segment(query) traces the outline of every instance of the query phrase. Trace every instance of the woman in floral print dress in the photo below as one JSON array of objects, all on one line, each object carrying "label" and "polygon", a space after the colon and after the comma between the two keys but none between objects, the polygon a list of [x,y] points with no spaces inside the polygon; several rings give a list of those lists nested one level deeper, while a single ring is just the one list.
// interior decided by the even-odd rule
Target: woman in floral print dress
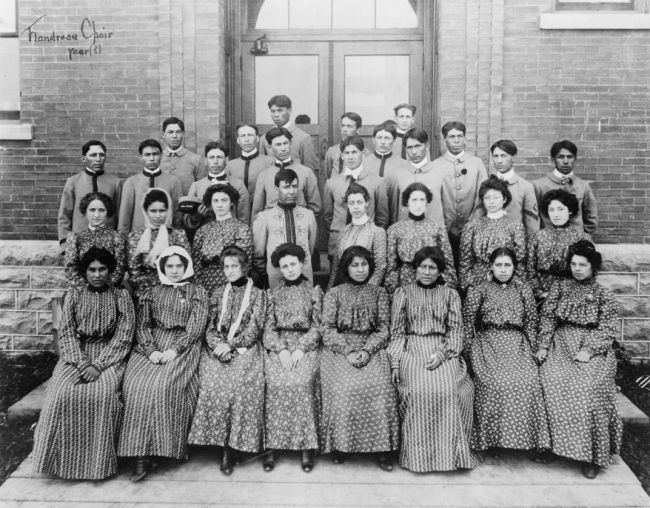
[{"label": "woman in floral print dress", "polygon": [[371,252],[362,246],[351,246],[344,251],[341,258],[337,279],[345,281],[327,292],[323,306],[323,350],[321,354],[320,373],[322,392],[322,411],[320,425],[321,452],[327,453],[334,452],[334,462],[341,462],[341,453],[374,453],[378,455],[380,469],[388,471],[393,470],[387,452],[398,450],[399,432],[396,392],[391,382],[389,361],[385,348],[388,344],[390,321],[390,310],[388,297],[384,289],[369,283],[372,277],[374,264]]},{"label": "woman in floral print dress", "polygon": [[601,256],[589,241],[581,240],[570,246],[567,258],[572,278],[557,281],[552,286],[541,311],[538,361],[543,363],[540,371],[549,423],[552,453],[583,462],[583,474],[588,478],[595,478],[599,469],[609,465],[612,454],[618,453],[621,441],[622,425],[617,409],[615,384],[616,358],[611,345],[617,333],[617,304],[614,296],[594,280],[602,262]]},{"label": "woman in floral print dress", "polygon": [[189,444],[218,446],[223,447],[221,469],[224,474],[231,474],[235,460],[231,450],[246,452],[259,452],[262,444],[264,397],[264,369],[261,342],[266,310],[265,295],[263,291],[253,286],[252,281],[247,275],[250,269],[250,259],[240,247],[230,246],[224,249],[220,257],[227,284],[216,289],[211,298],[209,324],[201,355],[199,378],[199,397],[188,440]]},{"label": "woman in floral print dress", "polygon": [[285,243],[277,247],[270,258],[273,266],[280,269],[283,281],[279,287],[267,291],[267,305],[263,343],[267,353],[265,360],[266,395],[265,404],[265,447],[269,450],[264,461],[264,468],[267,472],[273,469],[275,464],[274,450],[302,450],[302,469],[309,473],[313,468],[313,452],[318,446],[318,418],[320,403],[320,389],[318,383],[319,354],[321,333],[322,291],[301,274],[306,255],[299,245]]},{"label": "woman in floral print dress", "polygon": [[492,273],[492,280],[470,288],[463,310],[465,333],[465,348],[468,352],[474,372],[475,396],[472,448],[480,451],[494,448],[503,448],[536,451],[549,449],[548,427],[538,367],[535,360],[537,337],[537,315],[534,296],[528,284],[512,277],[518,261],[510,248],[502,247],[493,251],[489,257]]},{"label": "woman in floral print dress", "polygon": [[527,271],[530,283],[538,299],[546,298],[553,282],[570,276],[566,261],[569,246],[580,240],[591,240],[590,235],[578,227],[572,224],[572,218],[579,213],[579,204],[577,198],[572,194],[562,189],[554,189],[544,194],[540,206],[540,211],[542,215],[549,217],[552,226],[543,228],[532,238],[529,246]]},{"label": "woman in floral print dress", "polygon": [[232,209],[237,206],[240,197],[238,192],[232,185],[221,183],[210,186],[203,195],[203,204],[214,212],[216,219],[209,222],[199,228],[194,238],[192,249],[192,257],[197,270],[195,279],[198,284],[202,285],[210,296],[218,286],[225,286],[228,281],[224,274],[220,258],[221,253],[226,246],[235,245],[243,250],[249,259],[252,259],[253,248],[252,231],[248,225],[232,215]]}]

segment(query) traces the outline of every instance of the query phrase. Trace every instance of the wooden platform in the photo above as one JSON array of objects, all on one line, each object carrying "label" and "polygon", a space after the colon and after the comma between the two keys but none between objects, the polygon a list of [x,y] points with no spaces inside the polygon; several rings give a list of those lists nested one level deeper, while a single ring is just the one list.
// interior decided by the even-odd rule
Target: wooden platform
[{"label": "wooden platform", "polygon": [[512,453],[501,459],[487,458],[478,469],[467,472],[416,474],[397,468],[389,473],[381,471],[369,457],[355,457],[340,465],[333,465],[327,456],[318,458],[314,471],[308,474],[301,471],[297,454],[281,455],[275,470],[269,474],[263,471],[259,459],[237,467],[230,478],[219,472],[217,451],[195,450],[189,462],[163,464],[141,483],[135,484],[128,480],[129,464],[122,465],[119,476],[108,480],[91,482],[65,481],[31,473],[31,456],[20,467],[0,488],[0,504],[3,508],[16,507],[176,507],[194,506],[335,507],[533,507],[650,507],[650,500],[629,468],[617,456],[614,464],[593,480],[584,479],[577,464],[561,460],[549,465],[536,464],[523,455]]}]

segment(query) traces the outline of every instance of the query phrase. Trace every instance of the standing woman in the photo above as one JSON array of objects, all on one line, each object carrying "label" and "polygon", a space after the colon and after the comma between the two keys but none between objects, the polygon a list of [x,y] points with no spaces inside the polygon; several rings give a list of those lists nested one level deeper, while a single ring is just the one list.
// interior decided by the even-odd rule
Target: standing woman
[{"label": "standing woman", "polygon": [[387,272],[385,284],[387,290],[391,295],[398,288],[415,282],[415,270],[412,264],[416,252],[426,246],[434,246],[442,250],[446,268],[444,275],[446,282],[454,286],[457,281],[452,254],[447,232],[443,224],[438,224],[425,217],[426,205],[432,202],[433,196],[428,187],[418,181],[407,186],[401,197],[403,206],[408,207],[408,217],[394,224],[388,229],[387,250]]},{"label": "standing woman", "polygon": [[259,452],[262,444],[264,397],[264,369],[261,343],[266,311],[265,295],[263,291],[254,286],[252,280],[247,276],[250,270],[250,259],[241,248],[234,246],[224,248],[220,258],[227,284],[216,289],[211,298],[209,324],[201,355],[199,375],[199,397],[188,440],[188,444],[218,446],[223,447],[221,470],[226,476],[232,473],[234,461],[232,450],[254,453]]},{"label": "standing woman", "polygon": [[503,247],[493,250],[489,257],[492,279],[470,289],[463,310],[463,320],[465,327],[465,347],[469,352],[476,389],[472,449],[481,451],[493,448],[501,448],[537,451],[548,449],[550,445],[546,415],[539,373],[534,354],[537,342],[537,312],[533,292],[528,284],[513,277],[518,262],[514,252],[510,248]]},{"label": "standing woman", "polygon": [[325,453],[335,453],[334,460],[340,462],[340,455],[336,452],[353,453],[377,453],[380,468],[386,471],[392,471],[392,465],[387,454],[399,447],[399,424],[395,389],[391,382],[389,361],[385,348],[388,344],[390,321],[390,310],[388,297],[385,289],[369,283],[372,277],[374,265],[372,254],[365,247],[351,246],[344,251],[340,262],[338,279],[344,281],[326,293],[323,308],[323,351],[321,356],[320,373],[322,388],[322,412],[320,426],[321,451]]},{"label": "standing woman", "polygon": [[551,450],[554,454],[583,462],[582,470],[585,478],[596,478],[599,468],[608,467],[612,455],[618,453],[621,441],[622,425],[617,409],[615,380],[616,360],[612,345],[617,333],[618,309],[614,295],[596,282],[595,277],[601,266],[602,258],[590,241],[581,240],[570,246],[567,258],[572,278],[560,280],[553,284],[543,306],[540,319],[540,345],[537,355],[539,363],[543,362],[540,372],[549,422],[551,441]]},{"label": "standing woman", "polygon": [[196,282],[204,287],[210,296],[218,286],[224,286],[227,282],[220,259],[221,253],[226,246],[235,245],[243,250],[248,258],[252,258],[253,248],[252,231],[249,226],[232,215],[232,209],[237,207],[240,197],[239,193],[232,185],[220,183],[208,188],[203,197],[203,205],[214,212],[216,219],[205,224],[199,228],[194,238],[192,253],[194,263],[197,268]]},{"label": "standing woman", "polygon": [[370,197],[366,188],[352,182],[345,193],[344,199],[352,221],[346,225],[342,233],[338,237],[329,279],[328,288],[333,287],[337,275],[342,254],[349,246],[358,245],[369,250],[374,258],[375,269],[368,281],[369,284],[382,285],[386,269],[386,233],[384,229],[375,225],[368,215],[368,208]]},{"label": "standing woman", "polygon": [[313,452],[318,446],[318,417],[320,402],[318,379],[319,352],[321,333],[322,291],[301,274],[306,255],[302,248],[294,244],[285,243],[277,247],[271,257],[272,265],[280,270],[283,280],[278,288],[267,290],[267,307],[263,343],[267,353],[265,364],[266,394],[265,407],[265,445],[268,451],[263,464],[265,471],[271,471],[275,464],[274,450],[302,450],[302,469],[307,473],[313,469]]},{"label": "standing woman", "polygon": [[60,357],[48,386],[44,403],[35,433],[34,470],[68,479],[102,479],[117,473],[117,436],[122,414],[120,387],[125,367],[124,360],[131,348],[135,319],[132,301],[126,290],[113,287],[109,280],[117,264],[114,256],[104,248],[90,247],[79,260],[78,269],[86,276],[87,286],[73,289],[66,297],[59,333]]},{"label": "standing woman", "polygon": [[467,291],[470,286],[476,286],[491,279],[492,275],[489,256],[498,247],[508,247],[513,251],[519,263],[515,273],[518,278],[525,281],[526,236],[523,224],[514,222],[507,214],[505,208],[510,202],[512,197],[506,183],[498,179],[494,174],[482,182],[479,189],[479,199],[486,212],[486,216],[467,223],[464,228],[461,237],[459,274],[461,290]]},{"label": "standing woman", "polygon": [[157,260],[161,253],[171,245],[177,245],[189,251],[189,245],[185,231],[171,228],[173,214],[172,201],[169,195],[165,190],[158,188],[150,188],[145,192],[142,202],[142,208],[145,226],[129,233],[127,249],[128,260],[129,282],[133,287],[136,297],[140,297],[146,289],[160,283],[157,265]]},{"label": "standing woman", "polygon": [[399,462],[401,467],[417,472],[443,471],[474,468],[478,462],[470,450],[474,389],[461,353],[463,346],[463,330],[460,298],[457,292],[445,284],[440,274],[445,270],[445,260],[441,251],[435,247],[425,247],[416,252],[413,260],[416,282],[398,289],[393,297],[391,335],[388,351],[390,357],[392,381],[398,388],[402,429]]},{"label": "standing woman", "polygon": [[207,296],[203,288],[187,281],[193,274],[192,259],[182,247],[170,246],[162,252],[157,263],[160,284],[149,288],[140,295],[136,333],[136,345],[130,357],[124,378],[123,391],[125,414],[119,439],[118,456],[136,457],[135,468],[131,476],[131,481],[138,481],[145,477],[151,466],[150,457],[154,456],[181,459],[186,455],[186,441],[198,394],[198,366],[200,354],[200,342],[205,332],[208,312]]},{"label": "standing woman", "polygon": [[581,228],[572,224],[572,218],[579,213],[579,205],[576,196],[562,189],[554,189],[545,193],[540,206],[542,215],[550,219],[551,225],[540,230],[532,239],[529,247],[527,272],[531,285],[538,299],[545,299],[553,283],[570,275],[567,263],[567,257],[569,246],[580,240],[592,241],[590,235]]},{"label": "standing woman", "polygon": [[94,192],[86,195],[80,201],[79,210],[86,219],[89,226],[84,230],[76,233],[71,231],[67,237],[65,255],[65,270],[68,288],[76,287],[81,288],[86,287],[88,283],[85,271],[78,268],[82,257],[92,247],[104,248],[116,259],[116,265],[111,274],[110,283],[116,287],[121,285],[126,269],[126,240],[123,234],[107,227],[107,218],[115,216],[115,205],[109,196],[100,192]]}]

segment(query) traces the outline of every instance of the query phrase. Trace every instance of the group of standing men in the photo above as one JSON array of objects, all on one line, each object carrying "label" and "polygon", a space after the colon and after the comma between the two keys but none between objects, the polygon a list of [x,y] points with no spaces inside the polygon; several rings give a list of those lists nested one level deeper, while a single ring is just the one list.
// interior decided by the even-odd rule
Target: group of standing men
[{"label": "group of standing men", "polygon": [[[79,201],[89,192],[102,192],[112,198],[118,213],[107,224],[127,234],[144,226],[142,199],[149,188],[162,188],[170,195],[173,205],[175,227],[184,228],[190,240],[200,225],[211,219],[211,212],[202,202],[203,195],[211,184],[227,182],[236,189],[240,198],[232,214],[253,228],[254,256],[258,263],[265,264],[275,246],[287,242],[299,244],[308,253],[314,252],[318,240],[317,219],[322,215],[330,256],[335,248],[337,234],[343,230],[349,217],[343,196],[352,181],[367,188],[371,198],[368,214],[377,225],[385,228],[406,216],[408,211],[400,202],[401,192],[412,182],[421,182],[430,189],[434,197],[427,210],[426,216],[446,227],[457,265],[461,232],[466,223],[482,212],[478,199],[479,185],[488,175],[482,160],[466,151],[466,127],[459,121],[446,122],[441,129],[447,152],[431,161],[429,135],[415,125],[416,106],[401,103],[394,108],[394,117],[373,128],[372,147],[364,147],[362,158],[339,145],[330,146],[321,162],[315,152],[310,136],[291,122],[292,104],[288,96],[278,95],[267,101],[274,126],[263,137],[255,124],[243,123],[235,128],[236,141],[241,151],[240,157],[229,159],[229,148],[218,142],[207,143],[203,157],[184,148],[185,127],[182,119],[168,117],[162,124],[163,147],[157,140],[147,139],[139,144],[139,154],[144,169],[124,181],[104,171],[107,147],[100,141],[89,141],[81,148],[84,170],[66,180],[58,216],[58,235],[62,248],[69,232],[85,230],[89,225],[79,209]],[[517,147],[511,140],[499,140],[491,146],[491,154],[497,176],[506,182],[513,198],[505,210],[514,220],[522,222],[528,235],[534,234],[549,219],[538,215],[538,203],[547,191],[559,187],[577,196],[581,210],[573,221],[592,235],[597,225],[595,198],[589,184],[574,174],[578,148],[569,140],[553,143],[550,153],[554,167],[548,174],[530,183],[514,171]],[[356,137],[363,119],[353,111],[341,115],[340,129],[342,140]],[[277,181],[275,174],[288,167],[297,175],[295,182]]]}]

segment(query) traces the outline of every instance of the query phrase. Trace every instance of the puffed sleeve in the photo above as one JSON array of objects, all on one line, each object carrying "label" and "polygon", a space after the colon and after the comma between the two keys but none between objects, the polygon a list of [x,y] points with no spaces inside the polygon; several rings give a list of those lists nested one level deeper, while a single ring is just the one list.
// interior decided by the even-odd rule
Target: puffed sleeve
[{"label": "puffed sleeve", "polygon": [[208,300],[207,293],[202,286],[188,284],[183,288],[187,288],[188,296],[192,310],[184,330],[176,335],[173,341],[170,349],[174,349],[179,354],[181,354],[195,343],[201,340],[205,333],[208,315]]},{"label": "puffed sleeve", "polygon": [[385,276],[387,264],[386,256],[387,248],[387,238],[386,231],[382,228],[378,227],[373,231],[372,252],[375,265],[375,269],[373,275],[368,281],[369,284],[380,286],[383,282]]},{"label": "puffed sleeve", "polygon": [[275,314],[275,305],[274,290],[270,289],[266,291],[266,308],[264,329],[263,338],[263,344],[266,349],[277,353],[288,348],[286,340],[281,339],[280,335],[277,330],[277,322]]},{"label": "puffed sleeve", "polygon": [[384,288],[378,287],[377,297],[377,318],[375,331],[369,335],[362,349],[366,351],[372,356],[387,345],[390,334],[390,308],[388,296]]},{"label": "puffed sleeve", "polygon": [[111,280],[114,287],[117,287],[121,285],[126,269],[127,262],[126,245],[126,237],[121,233],[116,231],[113,236],[113,246],[114,256],[116,260],[116,267],[111,277]]},{"label": "puffed sleeve", "polygon": [[353,349],[348,342],[345,334],[338,331],[338,311],[342,304],[340,297],[340,286],[328,291],[325,295],[323,305],[322,321],[323,331],[323,345],[335,353],[346,355],[353,351]]},{"label": "puffed sleeve", "polygon": [[468,288],[471,280],[470,276],[472,267],[475,262],[473,251],[473,240],[475,225],[479,222],[468,222],[465,226],[461,234],[460,251],[459,274],[460,287],[465,290]]},{"label": "puffed sleeve", "polygon": [[406,306],[407,300],[404,288],[398,288],[395,292],[392,304],[391,316],[390,341],[387,350],[389,355],[391,368],[395,369],[399,368],[402,357],[406,346],[407,340],[406,324],[407,320],[407,311]]},{"label": "puffed sleeve", "polygon": [[90,364],[88,357],[82,352],[77,334],[77,323],[76,308],[80,290],[72,290],[67,293],[64,301],[58,339],[61,358],[67,363],[75,366],[81,371]]},{"label": "puffed sleeve", "polygon": [[446,349],[445,354],[447,358],[452,358],[458,356],[461,352],[463,348],[463,329],[461,305],[460,295],[453,289],[449,288],[447,315],[446,316]]},{"label": "puffed sleeve", "polygon": [[548,295],[544,303],[540,314],[539,333],[539,342],[538,349],[548,349],[551,345],[557,324],[557,317],[556,313],[557,307],[561,294],[561,287],[562,281],[556,281],[551,287]]},{"label": "puffed sleeve", "polygon": [[110,342],[104,349],[99,358],[92,364],[102,371],[125,359],[131,348],[135,329],[135,313],[133,303],[131,298],[127,291],[123,289],[115,289],[115,297],[117,309],[117,324]]},{"label": "puffed sleeve", "polygon": [[80,288],[85,287],[86,282],[78,270],[78,266],[80,259],[79,249],[76,240],[77,236],[74,232],[70,232],[64,244],[65,248],[65,256],[64,258],[65,272],[68,288]]},{"label": "puffed sleeve", "polygon": [[385,286],[389,294],[393,294],[396,290],[399,282],[398,269],[398,249],[397,226],[399,222],[389,227],[387,234],[386,259],[386,269]]},{"label": "puffed sleeve", "polygon": [[[265,292],[256,288],[252,288],[251,297],[249,307],[242,321],[240,328],[234,337],[231,346],[235,348],[246,347],[251,347],[260,340],[264,328],[266,308]],[[249,317],[246,321],[247,313]]]},{"label": "puffed sleeve", "polygon": [[610,347],[613,341],[616,337],[616,327],[618,320],[618,305],[613,294],[605,289],[599,286],[596,294],[599,299],[598,322],[597,329],[590,335],[586,345],[592,356],[604,354]]},{"label": "puffed sleeve", "polygon": [[483,285],[477,287],[472,285],[469,289],[464,303],[463,310],[464,342],[464,350],[471,350],[472,344],[475,337],[477,324],[477,320],[483,299]]},{"label": "puffed sleeve", "polygon": [[308,331],[302,335],[296,347],[304,352],[312,351],[317,349],[319,345],[321,337],[321,330],[322,322],[321,318],[322,314],[323,298],[323,293],[320,286],[314,286],[311,291],[311,303],[312,307],[310,323],[310,327]]},{"label": "puffed sleeve", "polygon": [[533,291],[529,284],[525,283],[521,287],[521,293],[524,311],[523,319],[524,331],[530,345],[532,351],[536,351],[538,340],[537,334],[538,330],[538,318],[536,302]]}]

